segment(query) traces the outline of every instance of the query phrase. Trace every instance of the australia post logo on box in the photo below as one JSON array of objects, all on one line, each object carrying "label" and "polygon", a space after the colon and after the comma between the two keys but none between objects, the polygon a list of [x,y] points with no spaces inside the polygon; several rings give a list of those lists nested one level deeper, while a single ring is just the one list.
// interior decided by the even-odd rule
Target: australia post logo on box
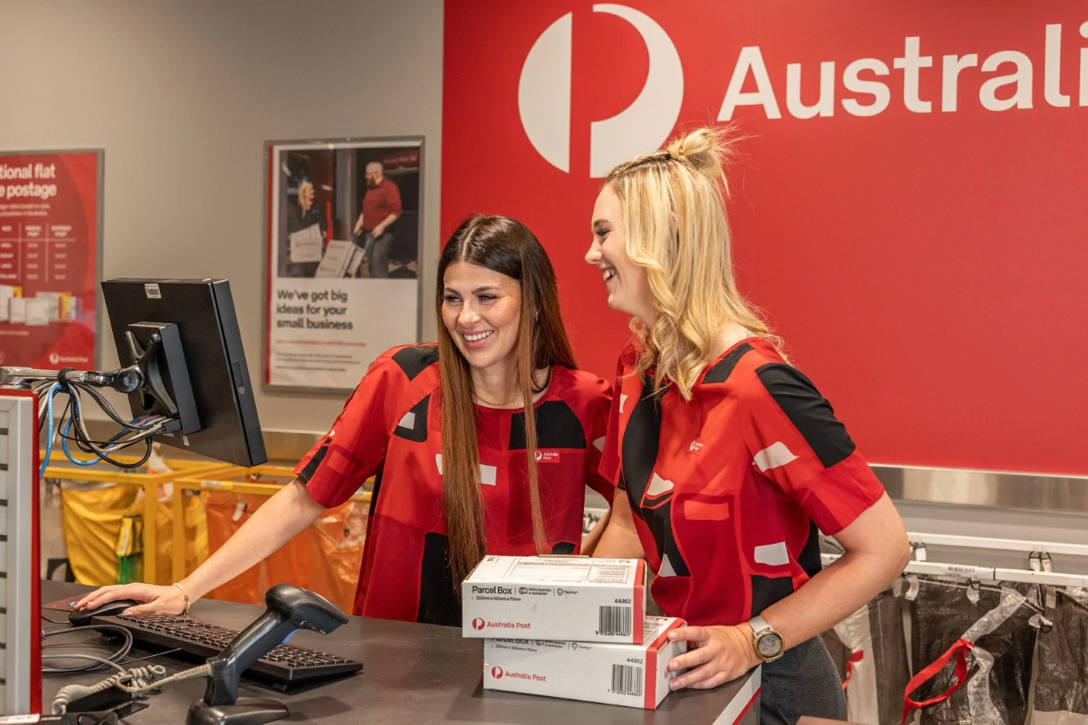
[{"label": "australia post logo on box", "polygon": [[480,618],[475,618],[472,622],[473,629],[477,631],[482,631],[485,629],[509,629],[528,630],[533,628],[530,622],[504,621],[491,621]]},{"label": "australia post logo on box", "polygon": [[491,676],[496,680],[500,680],[504,678],[510,678],[538,682],[547,682],[547,675],[506,670],[498,666],[493,666],[490,671]]},{"label": "australia post logo on box", "polygon": [[527,622],[505,621],[489,621],[481,617],[477,617],[472,620],[471,625],[474,630],[478,631],[482,631],[486,628],[509,629],[532,629],[532,624]]}]

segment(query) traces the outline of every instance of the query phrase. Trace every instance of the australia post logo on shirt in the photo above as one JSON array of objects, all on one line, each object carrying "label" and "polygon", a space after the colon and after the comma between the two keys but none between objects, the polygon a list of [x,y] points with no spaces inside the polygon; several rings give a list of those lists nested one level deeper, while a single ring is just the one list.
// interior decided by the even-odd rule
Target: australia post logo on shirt
[{"label": "australia post logo on shirt", "polygon": [[536,452],[535,457],[536,462],[541,463],[560,463],[560,452],[555,450],[542,450],[538,449]]}]

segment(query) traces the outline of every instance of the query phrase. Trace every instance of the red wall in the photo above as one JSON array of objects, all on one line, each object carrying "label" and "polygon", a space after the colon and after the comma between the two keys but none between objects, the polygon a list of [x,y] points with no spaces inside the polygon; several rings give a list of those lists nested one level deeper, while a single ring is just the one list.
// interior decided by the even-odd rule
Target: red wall
[{"label": "red wall", "polygon": [[[742,46],[759,46],[782,118],[768,119],[763,106],[738,106],[743,156],[731,170],[736,263],[741,286],[791,346],[794,362],[816,382],[872,462],[1088,474],[1088,292],[1088,78],[1080,79],[1082,53],[1087,76],[1088,7],[1080,2],[950,4],[933,0],[811,2],[692,0],[687,2],[632,0],[626,4],[653,19],[670,38],[683,66],[683,98],[675,129],[717,121]],[[638,96],[650,68],[647,46],[631,23],[579,0],[545,0],[528,4],[459,0],[447,3],[445,21],[442,232],[447,235],[471,212],[503,213],[519,218],[536,231],[557,266],[567,321],[582,365],[608,378],[627,335],[626,317],[607,309],[599,273],[581,259],[590,243],[590,212],[601,181],[589,177],[590,124],[621,112]],[[555,167],[533,148],[519,114],[518,91],[523,62],[542,31],[572,12],[569,173]],[[843,68],[861,58],[880,59],[890,70],[883,78],[890,100],[886,110],[866,118],[846,112],[843,99],[874,100],[844,88]],[[815,103],[820,62],[835,62],[833,115],[806,119],[793,118],[786,104],[787,63],[802,64],[802,101]],[[984,82],[1016,71],[1013,62],[983,71],[986,59],[1000,51],[1020,51],[1032,65],[1029,78],[994,91],[998,102],[1019,91],[1026,107],[990,111],[979,98]],[[912,36],[933,65],[918,69],[918,99],[933,104],[928,114],[909,110],[904,93],[905,71],[894,67]],[[973,54],[978,64],[959,73],[956,111],[942,110],[944,56]],[[1046,94],[1046,25],[1060,24],[1061,53],[1052,56],[1050,71],[1059,84]],[[757,89],[750,76],[742,90]]]}]

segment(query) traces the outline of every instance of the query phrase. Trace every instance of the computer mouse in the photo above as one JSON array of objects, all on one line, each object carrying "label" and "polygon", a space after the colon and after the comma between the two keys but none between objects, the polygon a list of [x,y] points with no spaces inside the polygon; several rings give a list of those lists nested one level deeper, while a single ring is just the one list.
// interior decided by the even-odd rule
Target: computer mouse
[{"label": "computer mouse", "polygon": [[114,616],[119,615],[128,608],[141,604],[133,600],[124,599],[106,603],[94,609],[72,610],[68,616],[69,622],[74,626],[83,626],[91,623],[92,617],[97,616]]}]

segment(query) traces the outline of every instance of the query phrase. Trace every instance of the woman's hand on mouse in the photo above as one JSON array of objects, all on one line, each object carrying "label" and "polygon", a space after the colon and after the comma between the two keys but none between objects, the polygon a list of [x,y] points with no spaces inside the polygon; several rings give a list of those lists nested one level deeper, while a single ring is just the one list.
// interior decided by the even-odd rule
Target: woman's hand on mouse
[{"label": "woman's hand on mouse", "polygon": [[102,587],[88,594],[76,603],[74,610],[95,609],[110,602],[125,599],[129,599],[144,603],[124,611],[124,615],[141,614],[182,614],[187,610],[184,596],[180,589],[174,586],[161,586],[139,583],[122,585],[111,585]]}]

